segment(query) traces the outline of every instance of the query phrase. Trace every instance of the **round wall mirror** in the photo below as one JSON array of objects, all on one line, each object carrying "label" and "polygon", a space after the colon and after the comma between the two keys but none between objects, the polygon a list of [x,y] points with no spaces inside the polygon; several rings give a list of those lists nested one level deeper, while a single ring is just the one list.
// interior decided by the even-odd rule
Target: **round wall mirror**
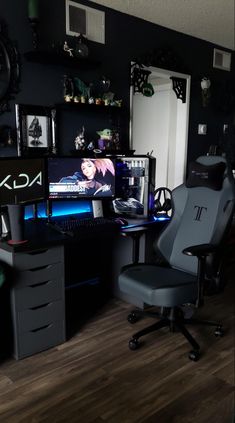
[{"label": "round wall mirror", "polygon": [[18,53],[12,41],[8,38],[6,28],[6,26],[1,20],[0,25],[0,114],[5,111],[9,111],[9,100],[13,99],[15,94],[19,91],[19,66]]}]

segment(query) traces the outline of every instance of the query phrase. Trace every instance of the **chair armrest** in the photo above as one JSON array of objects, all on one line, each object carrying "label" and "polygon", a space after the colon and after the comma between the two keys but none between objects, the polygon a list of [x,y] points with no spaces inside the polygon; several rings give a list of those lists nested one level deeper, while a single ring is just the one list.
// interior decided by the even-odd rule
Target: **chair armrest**
[{"label": "chair armrest", "polygon": [[204,298],[203,300],[204,293],[205,271],[205,267],[206,257],[212,253],[213,253],[218,250],[218,249],[219,248],[212,244],[203,244],[199,245],[196,245],[185,248],[182,252],[187,255],[190,256],[196,256],[198,260],[197,281],[198,290],[198,294],[196,303],[196,307],[201,307],[204,303]]},{"label": "chair armrest", "polygon": [[137,264],[139,261],[139,256],[140,240],[141,236],[147,231],[147,228],[143,226],[141,226],[137,227],[123,228],[121,231],[121,235],[125,237],[131,237],[133,242],[132,255],[132,264]]},{"label": "chair armrest", "polygon": [[198,245],[190,246],[186,248],[182,251],[184,255],[192,256],[203,257],[207,256],[212,253],[214,253],[217,249],[217,247],[215,245],[211,244],[200,244],[202,245]]}]

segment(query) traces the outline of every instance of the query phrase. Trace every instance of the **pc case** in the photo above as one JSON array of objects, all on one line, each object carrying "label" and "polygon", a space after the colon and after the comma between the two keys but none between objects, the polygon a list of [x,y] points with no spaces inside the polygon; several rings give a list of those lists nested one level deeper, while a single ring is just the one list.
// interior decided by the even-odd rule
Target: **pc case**
[{"label": "pc case", "polygon": [[134,218],[147,218],[152,214],[154,198],[156,163],[156,158],[148,155],[134,155],[130,157],[118,157],[116,160],[116,195],[113,201],[113,209],[116,214]]}]

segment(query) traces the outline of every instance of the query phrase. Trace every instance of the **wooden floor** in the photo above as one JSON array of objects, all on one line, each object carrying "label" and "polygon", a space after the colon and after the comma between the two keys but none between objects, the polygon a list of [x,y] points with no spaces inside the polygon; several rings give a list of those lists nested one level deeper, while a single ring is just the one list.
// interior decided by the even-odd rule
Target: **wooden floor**
[{"label": "wooden floor", "polygon": [[79,332],[64,344],[44,352],[19,361],[10,358],[0,364],[0,423],[15,423],[58,422],[74,423],[142,423],[232,423],[234,408],[234,272],[231,268],[231,278],[223,294],[206,298],[206,305],[200,312],[200,316],[219,319],[223,321],[226,331],[224,338],[216,338],[210,328],[191,328],[191,333],[195,335],[203,351],[201,359],[197,362],[190,361],[187,356],[190,347],[180,333],[170,333],[165,329],[146,336],[144,345],[138,351],[129,351],[128,341],[132,333],[153,321],[144,319],[131,326],[127,321],[126,317],[131,306],[118,300],[111,300],[83,324]]}]

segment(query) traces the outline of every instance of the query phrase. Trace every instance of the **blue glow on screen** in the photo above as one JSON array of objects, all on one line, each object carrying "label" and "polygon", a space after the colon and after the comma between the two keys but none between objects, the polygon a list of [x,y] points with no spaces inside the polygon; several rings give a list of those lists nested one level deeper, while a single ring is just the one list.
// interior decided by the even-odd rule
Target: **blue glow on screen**
[{"label": "blue glow on screen", "polygon": [[83,201],[81,200],[77,202],[65,202],[67,201],[56,202],[52,203],[52,215],[54,216],[58,216],[75,214],[84,213],[88,213],[92,212],[92,209],[91,202],[87,201]]},{"label": "blue glow on screen", "polygon": [[[91,213],[92,211],[92,206],[90,201],[84,201],[80,200],[78,201],[74,201],[68,202],[64,201],[56,202],[52,202],[52,216],[56,216],[71,215],[76,214]],[[39,203],[38,206],[38,218],[45,218],[47,217],[46,210],[46,204],[45,202],[43,203]],[[30,205],[29,206],[25,206],[25,220],[33,218],[33,207],[34,206]]]},{"label": "blue glow on screen", "polygon": [[[33,207],[32,205],[29,205],[25,206],[25,214],[24,216],[25,220],[33,218]],[[38,204],[38,217],[46,217],[46,210],[45,203],[42,203]]]}]

